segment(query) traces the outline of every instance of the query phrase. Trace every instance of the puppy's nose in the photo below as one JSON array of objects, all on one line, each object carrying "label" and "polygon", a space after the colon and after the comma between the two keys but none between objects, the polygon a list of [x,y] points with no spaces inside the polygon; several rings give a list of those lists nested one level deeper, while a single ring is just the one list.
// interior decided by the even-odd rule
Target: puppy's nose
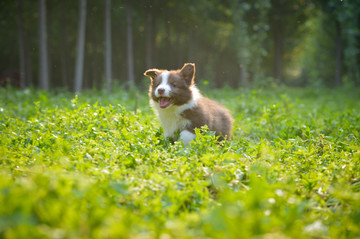
[{"label": "puppy's nose", "polygon": [[158,91],[159,95],[163,95],[165,93],[165,89],[163,88],[159,88]]}]

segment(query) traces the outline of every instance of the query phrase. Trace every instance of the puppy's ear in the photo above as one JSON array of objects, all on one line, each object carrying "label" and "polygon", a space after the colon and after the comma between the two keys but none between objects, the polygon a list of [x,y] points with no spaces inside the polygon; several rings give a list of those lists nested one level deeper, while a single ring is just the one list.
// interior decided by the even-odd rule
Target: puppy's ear
[{"label": "puppy's ear", "polygon": [[195,64],[193,63],[186,63],[182,68],[180,71],[180,73],[182,77],[185,81],[188,86],[190,86],[194,84],[195,70]]},{"label": "puppy's ear", "polygon": [[151,81],[152,80],[158,76],[160,74],[161,74],[162,71],[157,69],[150,69],[146,71],[145,71],[144,75],[150,77]]}]

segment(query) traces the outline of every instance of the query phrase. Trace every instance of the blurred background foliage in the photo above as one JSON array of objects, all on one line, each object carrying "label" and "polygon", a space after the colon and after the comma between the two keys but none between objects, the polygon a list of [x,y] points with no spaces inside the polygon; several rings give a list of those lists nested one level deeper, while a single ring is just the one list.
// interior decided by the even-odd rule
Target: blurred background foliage
[{"label": "blurred background foliage", "polygon": [[[359,62],[360,36],[360,0],[244,0],[200,0],[196,1],[150,0],[127,1],[117,0],[96,1],[92,0],[75,1],[71,0],[15,1],[6,0],[0,2],[0,45],[2,49],[0,60],[1,85],[11,84],[21,88],[31,87],[47,89],[63,88],[74,91],[92,88],[102,88],[107,85],[109,90],[115,85],[144,87],[147,83],[142,74],[148,68],[179,69],[184,62],[196,62],[199,81],[213,87],[246,87],[250,85],[273,85],[284,84],[294,86],[327,86],[332,87],[347,84],[354,86],[360,86]],[[80,89],[75,89],[75,81],[76,61],[79,47],[84,48],[83,63]],[[83,45],[78,45],[80,26],[80,2],[86,3],[85,32]],[[40,40],[41,23],[45,23],[46,45]],[[41,48],[47,58],[47,67],[40,64]],[[106,16],[109,20],[110,38],[105,37]],[[45,7],[46,20],[40,17],[41,4]],[[48,77],[42,80],[39,76],[42,71],[47,71]],[[110,65],[111,75],[105,75],[106,64]],[[111,56],[105,54],[107,45],[110,49]],[[110,12],[105,12],[106,4],[110,5]],[[48,85],[40,83],[47,80]],[[106,63],[106,57],[111,60]]]}]

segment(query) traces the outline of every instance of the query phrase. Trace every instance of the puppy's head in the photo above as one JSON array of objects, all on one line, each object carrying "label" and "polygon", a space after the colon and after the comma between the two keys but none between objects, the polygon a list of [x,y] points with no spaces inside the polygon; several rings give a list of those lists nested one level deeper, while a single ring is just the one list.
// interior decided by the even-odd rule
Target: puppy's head
[{"label": "puppy's head", "polygon": [[149,95],[151,99],[159,104],[160,108],[165,109],[170,107],[173,105],[182,105],[187,103],[192,97],[192,93],[190,87],[194,85],[195,69],[195,64],[190,63],[186,63],[180,70],[174,70],[170,71],[166,70],[152,69],[147,70],[144,74],[151,79],[151,83],[149,89]]}]

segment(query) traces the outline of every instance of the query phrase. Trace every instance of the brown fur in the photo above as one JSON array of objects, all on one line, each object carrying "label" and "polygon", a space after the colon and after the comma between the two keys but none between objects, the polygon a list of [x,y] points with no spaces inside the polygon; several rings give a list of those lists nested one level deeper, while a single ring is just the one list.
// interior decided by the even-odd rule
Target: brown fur
[{"label": "brown fur", "polygon": [[[181,75],[178,74],[178,71],[170,71],[170,75],[168,81],[170,85],[175,84],[175,87],[172,87],[172,91],[171,94],[173,101],[174,105],[182,105],[188,102],[191,98],[191,91],[189,91],[189,86],[185,81],[181,79]],[[153,78],[149,89],[149,96],[155,101],[160,101],[158,100],[160,99],[155,96],[155,90],[160,83],[161,83],[161,79],[158,76],[165,70],[160,70],[158,74],[157,74],[155,78]]]},{"label": "brown fur", "polygon": [[181,114],[192,122],[191,126],[186,129],[194,133],[194,128],[199,128],[205,125],[209,126],[208,127],[209,131],[215,131],[216,135],[220,137],[220,141],[224,137],[229,140],[232,135],[232,128],[233,120],[231,115],[227,109],[222,106],[218,103],[214,101],[204,97],[200,98],[196,107],[192,109],[185,111]]},{"label": "brown fur", "polygon": [[[196,104],[189,108],[187,108],[178,115],[166,116],[166,119],[170,120],[173,116],[175,121],[177,116],[191,122],[184,127],[180,125],[178,129],[181,131],[186,130],[194,134],[195,128],[200,128],[205,125],[207,125],[210,131],[215,131],[216,135],[221,139],[230,139],[232,134],[232,129],[233,119],[229,111],[224,107],[218,103],[203,96],[199,95],[197,88],[194,86],[195,70],[195,64],[187,63],[182,69],[174,71],[169,71],[168,80],[168,84],[171,89],[169,96],[173,105],[178,106],[186,105],[194,99],[194,95],[197,95]],[[150,69],[143,74],[151,78],[151,83],[149,89],[149,97],[155,102],[159,102],[160,98],[155,95],[155,91],[162,81],[161,74],[166,70]],[[160,113],[167,112],[166,109],[156,109]],[[196,89],[196,93],[191,91]],[[171,135],[171,130],[167,135]]]}]

